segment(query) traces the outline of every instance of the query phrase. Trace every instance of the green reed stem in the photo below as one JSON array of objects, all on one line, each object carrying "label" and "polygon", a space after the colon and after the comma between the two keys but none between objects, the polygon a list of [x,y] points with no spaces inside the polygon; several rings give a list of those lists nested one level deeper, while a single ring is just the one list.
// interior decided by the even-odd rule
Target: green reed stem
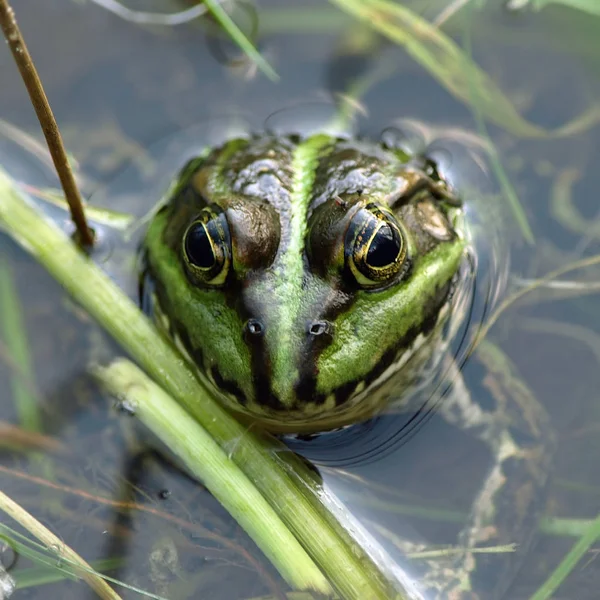
[{"label": "green reed stem", "polygon": [[224,30],[240,48],[257,66],[271,81],[277,81],[279,76],[267,61],[263,57],[253,44],[239,28],[223,8],[220,3],[215,0],[204,0],[205,5]]},{"label": "green reed stem", "polygon": [[206,431],[187,412],[131,362],[125,359],[117,359],[107,367],[93,367],[93,373],[110,394],[125,400],[132,408],[136,416],[173,452],[179,457],[194,476],[198,478],[245,530],[278,570],[291,587],[302,590],[312,589],[323,594],[331,594],[333,590],[320,571],[275,512],[252,483]]}]

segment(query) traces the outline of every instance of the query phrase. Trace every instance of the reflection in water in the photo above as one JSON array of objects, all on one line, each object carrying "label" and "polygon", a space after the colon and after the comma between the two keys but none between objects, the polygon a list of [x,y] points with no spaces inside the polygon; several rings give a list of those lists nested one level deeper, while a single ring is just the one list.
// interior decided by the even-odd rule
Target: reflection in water
[{"label": "reflection in water", "polygon": [[161,13],[132,10],[117,0],[91,0],[97,5],[113,13],[123,19],[127,21],[141,25],[149,25],[172,26],[181,25],[194,20],[206,14],[207,8],[205,4],[199,3],[185,10],[175,13]]}]

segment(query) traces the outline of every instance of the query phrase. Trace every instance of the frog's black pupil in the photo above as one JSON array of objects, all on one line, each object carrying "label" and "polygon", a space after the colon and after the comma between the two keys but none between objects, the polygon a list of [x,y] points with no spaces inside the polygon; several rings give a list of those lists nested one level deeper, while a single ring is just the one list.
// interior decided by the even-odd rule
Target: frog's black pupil
[{"label": "frog's black pupil", "polygon": [[196,223],[190,227],[185,240],[185,249],[190,262],[199,267],[207,269],[213,266],[215,262],[215,256],[205,227],[201,223]]},{"label": "frog's black pupil", "polygon": [[372,267],[383,267],[389,265],[394,262],[398,256],[400,249],[400,240],[394,235],[390,225],[384,224],[377,232],[372,240],[367,253],[367,264]]}]

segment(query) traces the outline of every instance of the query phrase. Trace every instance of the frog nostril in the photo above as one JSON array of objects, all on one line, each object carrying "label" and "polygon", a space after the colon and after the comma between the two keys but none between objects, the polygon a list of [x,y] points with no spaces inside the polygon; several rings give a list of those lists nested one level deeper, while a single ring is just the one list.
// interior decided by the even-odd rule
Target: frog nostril
[{"label": "frog nostril", "polygon": [[245,328],[247,333],[253,336],[261,336],[264,332],[265,328],[263,324],[259,320],[255,319],[249,319],[246,323]]},{"label": "frog nostril", "polygon": [[320,336],[330,331],[330,323],[326,321],[313,321],[308,324],[308,333],[313,336]]}]

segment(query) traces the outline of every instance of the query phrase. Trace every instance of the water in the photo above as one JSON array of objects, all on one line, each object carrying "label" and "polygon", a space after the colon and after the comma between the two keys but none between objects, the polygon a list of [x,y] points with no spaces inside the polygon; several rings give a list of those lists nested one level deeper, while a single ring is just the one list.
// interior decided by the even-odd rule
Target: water
[{"label": "water", "polygon": [[[525,138],[507,122],[487,126],[501,165],[514,188],[535,236],[535,245],[527,245],[505,200],[471,109],[451,94],[421,66],[388,41],[376,40],[361,54],[350,21],[332,7],[273,1],[259,10],[260,49],[282,77],[278,84],[254,73],[229,42],[213,39],[197,22],[172,28],[135,26],[91,3],[77,4],[63,0],[52,5],[25,3],[16,12],[71,152],[77,159],[84,192],[95,204],[143,216],[159,198],[180,166],[202,148],[244,130],[314,130],[329,119],[333,105],[356,77],[373,77],[351,129],[369,137],[402,135],[418,148],[426,148],[465,196],[477,246],[477,294],[466,332],[471,335],[505,296],[553,270],[598,252],[597,197],[598,128],[590,126],[567,138]],[[1,237],[0,252],[20,296],[30,354],[24,364],[35,409],[23,410],[12,382],[18,369],[3,328],[0,362],[2,422],[40,432],[24,436],[2,429],[1,488],[88,559],[120,580],[167,598],[252,598],[287,589],[271,565],[212,496],[150,447],[132,419],[116,411],[85,374],[88,358],[118,351],[82,311],[73,306],[56,283],[8,239]],[[469,506],[489,463],[485,446],[449,426],[434,413],[412,427],[409,415],[395,415],[310,440],[289,440],[290,446],[313,462],[328,486],[349,506],[357,520],[406,568],[396,545],[401,534],[433,544],[455,544],[459,518]],[[600,487],[597,470],[599,320],[595,293],[567,283],[562,288],[542,286],[503,313],[489,336],[503,348],[549,414],[559,440],[546,512],[549,517],[590,519],[598,513]],[[450,19],[445,30],[463,45],[465,19],[471,22],[474,57],[527,120],[550,130],[582,114],[598,98],[599,19],[554,7],[537,13],[510,14],[490,2],[484,10]],[[505,598],[530,598],[575,542],[573,537],[542,534]],[[40,188],[57,186],[51,166],[2,127],[0,141],[1,164],[18,180]],[[0,56],[3,87],[0,118],[39,142],[41,135],[7,51]],[[124,247],[119,236],[105,230],[97,259],[133,297],[136,293],[134,240]],[[9,571],[32,597],[72,598],[94,597],[83,584],[64,582],[35,585],[32,557],[21,556]],[[599,574],[592,547],[555,596],[583,600],[595,598]],[[463,376],[477,395],[487,394],[493,384],[473,359],[464,364]],[[431,20],[442,12],[446,2],[405,3]],[[597,282],[597,273],[590,269],[562,275],[565,282]],[[568,190],[580,219],[563,217]],[[253,19],[244,8],[236,17],[251,26]],[[163,2],[157,7],[138,2],[136,8],[167,10]],[[67,228],[62,213],[48,209]],[[466,349],[459,344],[454,351],[464,358]]]}]

